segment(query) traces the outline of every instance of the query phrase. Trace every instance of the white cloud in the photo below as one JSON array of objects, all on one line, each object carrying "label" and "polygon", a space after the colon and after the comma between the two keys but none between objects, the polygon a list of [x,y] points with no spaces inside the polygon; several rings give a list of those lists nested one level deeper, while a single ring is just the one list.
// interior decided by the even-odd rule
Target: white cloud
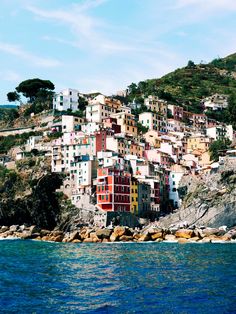
[{"label": "white cloud", "polygon": [[61,64],[58,60],[54,59],[40,57],[33,54],[21,48],[20,46],[7,43],[3,42],[0,42],[0,51],[16,56],[31,63],[36,66],[45,67],[56,67],[60,65]]},{"label": "white cloud", "polygon": [[199,10],[199,9],[204,11],[201,12],[207,11],[211,11],[213,14],[215,11],[222,10],[230,11],[232,10],[236,10],[236,1],[234,0],[187,0],[177,0],[175,6],[174,4],[174,8],[181,9],[187,7],[195,6],[195,9]]},{"label": "white cloud", "polygon": [[103,20],[90,16],[87,12],[90,9],[98,6],[108,1],[109,0],[97,0],[95,1],[87,1],[82,4],[75,4],[69,7],[69,8],[66,12],[64,9],[52,10],[44,10],[34,6],[27,6],[27,10],[33,13],[36,17],[51,20],[57,22],[55,23],[66,25],[70,30],[75,37],[73,41],[68,41],[61,38],[54,38],[49,36],[45,36],[45,39],[50,40],[54,40],[58,42],[65,43],[78,48],[87,50],[91,48],[96,50],[93,52],[106,54],[113,53],[117,53],[135,50],[135,47],[128,43],[122,43],[114,39],[110,40],[103,30],[110,28],[104,22]]}]

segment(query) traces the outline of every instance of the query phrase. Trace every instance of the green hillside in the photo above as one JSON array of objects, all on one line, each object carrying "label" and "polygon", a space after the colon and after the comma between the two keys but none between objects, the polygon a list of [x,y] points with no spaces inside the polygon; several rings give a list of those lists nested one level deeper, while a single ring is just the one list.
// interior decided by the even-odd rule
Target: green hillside
[{"label": "green hillside", "polygon": [[215,93],[224,94],[229,95],[230,105],[229,109],[225,110],[220,113],[209,113],[208,115],[218,120],[226,122],[231,122],[236,120],[232,116],[236,106],[236,54],[233,54],[225,58],[216,59],[207,64],[200,64],[196,65],[191,61],[189,61],[187,66],[170,73],[158,79],[151,79],[137,83],[139,84],[132,83],[128,88],[128,100],[131,101],[135,98],[141,101],[148,95],[156,95],[170,103],[179,105],[192,112],[199,113],[203,112],[202,99]]}]

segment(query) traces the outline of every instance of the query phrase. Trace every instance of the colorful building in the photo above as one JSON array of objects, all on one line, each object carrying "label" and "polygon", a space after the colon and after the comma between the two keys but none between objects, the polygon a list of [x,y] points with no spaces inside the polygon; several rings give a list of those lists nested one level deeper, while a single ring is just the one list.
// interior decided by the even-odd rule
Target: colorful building
[{"label": "colorful building", "polygon": [[112,168],[99,168],[97,171],[97,190],[96,188],[97,196],[97,207],[101,210],[107,211],[130,212],[130,183],[131,175],[123,171]]}]

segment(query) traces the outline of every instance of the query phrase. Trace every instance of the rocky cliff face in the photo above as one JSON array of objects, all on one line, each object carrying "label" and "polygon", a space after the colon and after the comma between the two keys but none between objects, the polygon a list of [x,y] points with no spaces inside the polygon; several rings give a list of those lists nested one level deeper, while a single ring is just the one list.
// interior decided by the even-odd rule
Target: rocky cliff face
[{"label": "rocky cliff face", "polygon": [[55,192],[60,186],[62,182],[61,178],[56,174],[50,172],[50,162],[44,158],[34,158],[24,160],[17,163],[15,170],[8,170],[3,167],[0,168],[0,225],[27,224],[34,224],[41,227],[53,229],[56,226],[61,209],[58,196]]},{"label": "rocky cliff face", "polygon": [[219,227],[224,225],[231,227],[236,225],[236,161],[232,161],[226,160],[223,166],[222,164],[217,171],[208,175],[190,176],[183,177],[181,184],[181,189],[185,190],[186,195],[185,196],[181,208],[175,212],[161,219],[160,220],[160,224],[164,227],[168,227],[173,224],[178,225],[188,224],[189,226],[194,225],[200,226],[202,225],[210,227]]}]

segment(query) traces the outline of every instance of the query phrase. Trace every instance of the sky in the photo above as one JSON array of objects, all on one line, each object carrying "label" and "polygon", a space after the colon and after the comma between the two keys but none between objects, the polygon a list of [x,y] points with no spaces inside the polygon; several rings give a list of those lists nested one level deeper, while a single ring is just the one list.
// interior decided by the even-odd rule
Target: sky
[{"label": "sky", "polygon": [[137,83],[142,80],[159,77],[187,64],[188,60],[192,60],[196,63],[207,62],[219,57],[223,57],[236,52],[236,0],[73,0],[0,0],[0,104],[7,103],[6,93],[15,89],[22,80],[37,78],[49,80],[54,83],[56,93],[65,88],[74,88],[83,93],[99,91],[107,95],[115,94],[119,90],[123,90],[133,82]]}]

